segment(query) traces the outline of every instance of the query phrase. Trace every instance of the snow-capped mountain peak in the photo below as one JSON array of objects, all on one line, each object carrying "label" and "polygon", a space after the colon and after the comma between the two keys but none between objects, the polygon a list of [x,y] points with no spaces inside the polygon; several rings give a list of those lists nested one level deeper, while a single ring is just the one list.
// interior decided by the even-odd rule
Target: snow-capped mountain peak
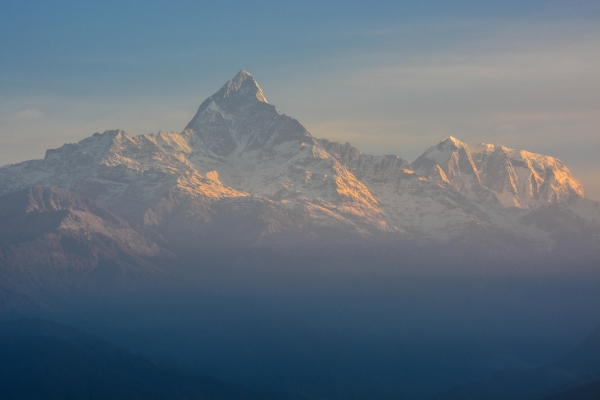
[{"label": "snow-capped mountain peak", "polygon": [[247,155],[259,151],[264,155],[268,153],[273,153],[272,147],[285,142],[296,141],[306,141],[310,136],[306,129],[294,119],[281,114],[276,108],[268,103],[260,87],[251,75],[242,69],[234,78],[229,81],[217,92],[203,102],[195,116],[185,128],[185,132],[191,137],[196,137],[190,141],[200,142],[201,151],[210,156],[222,157]]},{"label": "snow-capped mountain peak", "polygon": [[448,136],[448,137],[442,140],[438,145],[439,150],[446,148],[453,148],[451,147],[457,148],[465,146],[465,144],[456,138],[452,136]]},{"label": "snow-capped mountain peak", "polygon": [[456,152],[464,153],[466,149],[468,153],[468,145],[453,137],[452,135],[440,141],[437,145],[431,147],[425,151],[423,155],[416,160],[412,164],[414,170],[425,177],[431,173],[431,169],[438,165],[442,166],[448,163]]},{"label": "snow-capped mountain peak", "polygon": [[266,103],[268,103],[260,87],[253,77],[246,71],[243,68],[236,76],[229,81],[216,93],[211,98],[211,99],[218,102],[218,101],[229,98],[237,98],[249,101],[257,100]]},{"label": "snow-capped mountain peak", "polygon": [[435,146],[431,147],[412,163],[412,167],[421,175],[431,178],[447,178],[448,182],[458,190],[474,200],[496,199],[503,207],[532,208],[546,204],[567,202],[571,197],[584,197],[584,191],[567,168],[558,160],[552,157],[490,144],[468,145],[452,137],[448,137]]},{"label": "snow-capped mountain peak", "polygon": [[218,110],[224,112],[234,112],[242,108],[250,106],[257,102],[269,104],[261,88],[251,75],[243,69],[234,77],[230,80],[217,92],[203,102],[200,106],[196,114],[185,129],[195,130],[198,120],[202,118],[203,114],[210,110]]},{"label": "snow-capped mountain peak", "polygon": [[226,91],[226,95],[232,95],[232,93],[240,92],[246,95],[250,95],[256,97],[256,99],[265,103],[269,103],[268,102],[262,90],[251,74],[242,68],[237,75],[228,83],[228,90]]}]

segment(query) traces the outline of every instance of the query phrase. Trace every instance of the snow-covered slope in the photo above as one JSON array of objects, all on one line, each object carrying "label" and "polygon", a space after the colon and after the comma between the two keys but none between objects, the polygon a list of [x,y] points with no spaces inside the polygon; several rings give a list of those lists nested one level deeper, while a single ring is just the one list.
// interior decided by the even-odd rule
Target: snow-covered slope
[{"label": "snow-covered slope", "polygon": [[475,235],[483,230],[491,238],[511,236],[547,249],[556,242],[555,231],[535,222],[536,215],[548,220],[548,213],[529,213],[555,204],[578,216],[577,223],[598,227],[600,209],[597,202],[586,200],[582,189],[564,165],[554,158],[492,145],[469,146],[451,137],[428,150],[412,164],[394,155],[373,156],[364,153],[352,146],[315,138],[296,120],[281,113],[267,101],[259,86],[250,74],[242,70],[216,93],[202,103],[196,115],[182,133],[160,133],[133,137],[120,130],[96,134],[78,143],[47,151],[46,157],[0,168],[0,195],[38,185],[55,186],[89,197],[124,218],[156,229],[171,240],[187,242],[214,239],[215,234],[249,243],[281,236],[285,232],[308,237],[315,234],[330,237],[348,234],[369,237],[384,235],[401,240],[432,240],[446,242]]},{"label": "snow-covered slope", "polygon": [[417,173],[427,177],[436,178],[449,183],[455,188],[470,198],[483,201],[496,200],[505,207],[531,208],[554,203],[564,203],[573,198],[585,198],[582,188],[569,171],[560,161],[552,157],[504,147],[499,145],[481,144],[475,146],[467,145],[452,137],[448,137],[437,145],[430,148],[412,164]]}]

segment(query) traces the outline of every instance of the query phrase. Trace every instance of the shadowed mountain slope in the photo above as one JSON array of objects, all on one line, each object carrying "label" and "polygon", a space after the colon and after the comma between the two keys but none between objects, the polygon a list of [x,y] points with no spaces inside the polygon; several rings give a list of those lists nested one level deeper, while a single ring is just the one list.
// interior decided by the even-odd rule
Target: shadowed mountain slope
[{"label": "shadowed mountain slope", "polygon": [[235,400],[282,399],[282,397],[225,384],[211,379],[189,374],[171,365],[135,354],[71,327],[42,319],[0,322],[0,398],[7,399],[169,399]]},{"label": "shadowed mountain slope", "polygon": [[600,399],[600,380],[599,380],[592,383],[575,388],[572,389],[558,395],[547,397],[541,400],[595,400]]},{"label": "shadowed mountain slope", "polygon": [[526,399],[555,399],[563,399],[559,393],[564,392],[565,399],[574,394],[597,393],[598,385],[596,381],[600,378],[600,326],[585,338],[583,342],[565,357],[554,364],[542,368],[532,369],[511,369],[498,371],[486,382],[474,382],[458,388],[453,389],[435,396],[432,400],[462,400],[475,399],[479,400]]},{"label": "shadowed mountain slope", "polygon": [[58,188],[36,187],[0,196],[0,290],[7,298],[2,303],[0,310],[15,308],[12,300],[17,295],[33,296],[43,293],[50,293],[87,290],[93,288],[111,291],[120,288],[132,288],[161,279],[167,273],[156,264],[174,257],[171,253],[151,239],[161,242],[160,237],[142,227],[135,228],[128,222],[97,205],[94,201]]}]

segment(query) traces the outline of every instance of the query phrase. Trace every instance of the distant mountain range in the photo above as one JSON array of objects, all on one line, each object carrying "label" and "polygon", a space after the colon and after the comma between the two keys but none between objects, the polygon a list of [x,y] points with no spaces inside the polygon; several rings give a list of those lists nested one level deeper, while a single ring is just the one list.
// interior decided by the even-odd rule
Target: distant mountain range
[{"label": "distant mountain range", "polygon": [[[495,145],[467,145],[450,136],[431,148],[411,164],[395,155],[376,156],[365,154],[353,146],[315,138],[296,120],[281,113],[267,101],[260,87],[250,74],[242,70],[216,93],[203,102],[195,116],[182,133],[164,132],[133,137],[120,130],[97,133],[79,142],[48,151],[43,160],[32,160],[0,168],[0,194],[5,195],[40,186],[61,188],[61,195],[68,196],[65,191],[90,199],[109,212],[129,223],[152,229],[176,247],[193,248],[199,243],[227,246],[258,246],[268,244],[293,245],[350,240],[411,242],[418,245],[459,243],[482,248],[540,253],[572,251],[597,254],[600,247],[600,203],[585,198],[583,189],[564,165],[555,158]],[[68,225],[84,234],[90,225],[85,218],[78,222],[71,218]],[[20,211],[41,213],[44,209],[29,208]]]},{"label": "distant mountain range", "polygon": [[228,253],[242,249],[324,249],[342,247],[378,249],[375,253],[411,251],[448,256],[502,257],[529,259],[597,260],[600,255],[600,203],[585,198],[582,187],[563,164],[555,158],[495,145],[467,145],[450,136],[431,148],[411,164],[395,155],[370,156],[350,145],[315,138],[296,120],[283,114],[269,104],[256,81],[244,69],[204,102],[183,132],[131,136],[120,130],[96,133],[82,141],[46,151],[46,158],[0,167],[0,299],[0,313],[7,314],[16,308],[41,306],[29,295],[44,290],[79,291],[100,285],[107,291],[158,281],[172,272],[163,267],[182,255],[197,257],[212,252]]},{"label": "distant mountain range", "polygon": [[[0,167],[0,320],[39,315],[97,329],[101,337],[106,326],[116,343],[169,359],[187,368],[251,387],[328,398],[419,398],[496,373],[491,379],[440,394],[441,398],[482,398],[504,386],[508,398],[553,395],[561,390],[594,391],[598,357],[582,368],[586,354],[598,354],[589,346],[575,358],[542,369],[515,371],[501,368],[533,364],[497,361],[489,349],[482,373],[476,358],[445,364],[482,332],[518,345],[539,340],[550,319],[573,335],[597,321],[581,315],[595,315],[600,253],[600,203],[589,199],[568,169],[556,158],[489,144],[469,145],[450,136],[428,149],[412,163],[393,155],[368,155],[349,144],[314,138],[300,123],[269,104],[256,81],[244,69],[202,104],[184,131],[131,136],[120,130],[107,131],[46,152],[45,158]],[[30,325],[0,325],[0,339],[25,351],[30,347],[57,360],[65,374],[47,383],[57,397],[67,398],[77,390],[99,393],[134,393],[140,398],[169,398],[173,394],[239,390],[158,365],[66,328],[38,321]],[[16,371],[11,363],[11,346],[0,346],[5,371]],[[33,352],[29,358],[39,379],[49,372]],[[4,374],[14,390],[34,390]],[[116,358],[133,369],[114,373]],[[55,332],[37,339],[27,332]],[[426,343],[438,343],[439,357]],[[534,339],[518,329],[533,328]],[[164,390],[151,384],[162,379]],[[452,330],[460,339],[452,346]],[[439,370],[442,377],[428,379]]]}]

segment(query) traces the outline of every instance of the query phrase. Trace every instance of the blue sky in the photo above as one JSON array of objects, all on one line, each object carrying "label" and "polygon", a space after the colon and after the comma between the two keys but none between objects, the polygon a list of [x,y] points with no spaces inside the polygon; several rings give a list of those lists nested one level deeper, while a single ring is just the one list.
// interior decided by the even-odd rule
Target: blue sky
[{"label": "blue sky", "polygon": [[202,101],[243,68],[254,75],[269,101],[283,112],[298,119],[316,136],[351,143],[368,153],[392,153],[412,161],[428,147],[451,135],[469,143],[494,143],[555,156],[571,168],[590,198],[600,199],[600,1],[396,2],[320,1],[316,2],[234,1],[207,2],[193,1],[114,1],[92,2],[87,1],[0,1],[0,165],[43,156],[45,149],[80,140],[97,131],[121,128],[134,135],[164,130],[181,132]]}]

